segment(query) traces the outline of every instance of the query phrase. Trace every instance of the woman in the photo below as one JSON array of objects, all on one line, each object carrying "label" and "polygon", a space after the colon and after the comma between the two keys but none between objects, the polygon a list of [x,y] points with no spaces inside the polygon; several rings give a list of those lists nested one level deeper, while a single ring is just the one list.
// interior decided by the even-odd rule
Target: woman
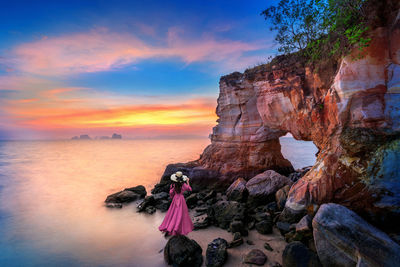
[{"label": "woman", "polygon": [[168,210],[162,223],[159,227],[159,230],[165,233],[165,236],[170,235],[185,235],[193,230],[193,224],[188,212],[188,208],[186,204],[183,192],[192,190],[189,184],[189,178],[182,173],[179,171],[172,175],[171,176],[172,183],[169,191],[172,202]]}]

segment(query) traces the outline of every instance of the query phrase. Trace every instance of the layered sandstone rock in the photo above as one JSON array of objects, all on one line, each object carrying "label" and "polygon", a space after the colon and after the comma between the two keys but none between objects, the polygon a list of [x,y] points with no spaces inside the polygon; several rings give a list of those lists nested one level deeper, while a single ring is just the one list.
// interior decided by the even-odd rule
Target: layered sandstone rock
[{"label": "layered sandstone rock", "polygon": [[272,169],[282,174],[287,174],[293,170],[290,162],[283,158],[280,150],[279,137],[289,132],[298,140],[313,141],[319,150],[316,164],[298,181],[290,188],[283,215],[297,214],[301,218],[308,205],[330,202],[339,203],[354,210],[378,223],[392,221],[395,225],[400,216],[400,165],[398,161],[400,157],[400,13],[393,11],[387,23],[381,25],[370,32],[372,40],[369,47],[364,50],[361,59],[353,59],[360,53],[356,48],[353,53],[339,61],[332,59],[323,60],[317,67],[311,67],[294,56],[288,57],[278,57],[269,64],[259,66],[241,73],[236,72],[221,78],[217,112],[219,118],[211,136],[211,144],[204,151],[199,160],[186,164],[176,164],[167,168],[165,178],[171,170],[183,170],[192,176],[192,182],[198,186],[228,187],[238,176],[247,180],[259,173]]}]

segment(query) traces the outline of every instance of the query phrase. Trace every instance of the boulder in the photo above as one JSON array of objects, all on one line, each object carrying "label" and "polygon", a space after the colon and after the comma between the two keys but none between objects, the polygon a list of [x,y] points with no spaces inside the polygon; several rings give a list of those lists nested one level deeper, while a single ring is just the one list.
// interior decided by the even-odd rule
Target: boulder
[{"label": "boulder", "polygon": [[233,240],[230,242],[228,247],[231,248],[239,246],[242,244],[243,244],[243,239],[240,233],[241,232],[235,232],[233,236]]},{"label": "boulder", "polygon": [[157,183],[151,191],[152,194],[156,194],[162,192],[170,193],[169,192],[171,183],[169,180],[168,182],[158,183]]},{"label": "boulder", "polygon": [[182,171],[184,175],[190,176],[190,183],[193,191],[198,191],[206,189],[219,189],[227,187],[226,182],[222,180],[219,172],[217,171],[199,166],[198,162],[189,162],[187,163],[176,163],[167,165],[167,166],[161,178],[160,183],[170,183],[170,176],[174,173],[178,171]]},{"label": "boulder", "polygon": [[194,229],[202,229],[208,227],[210,225],[210,221],[208,215],[206,214],[201,214],[203,215],[195,216],[193,219]]},{"label": "boulder", "polygon": [[286,222],[284,222],[278,221],[276,225],[276,226],[280,231],[282,235],[284,235],[289,232],[290,232],[291,229],[290,228],[291,224],[290,224]]},{"label": "boulder", "polygon": [[123,189],[126,191],[131,191],[135,193],[140,195],[140,198],[144,198],[145,197],[147,193],[145,187],[142,185],[137,185],[139,186]]},{"label": "boulder", "polygon": [[214,218],[216,225],[220,227],[220,228],[227,229],[230,225],[231,222],[236,219],[236,220],[243,221],[245,217],[245,207],[243,203],[241,203],[234,201],[230,201],[220,200],[212,206],[211,207],[208,212],[210,216]]},{"label": "boulder", "polygon": [[193,193],[186,198],[186,203],[189,208],[190,208],[196,205],[196,204],[198,200],[197,193]]},{"label": "boulder", "polygon": [[277,191],[275,195],[276,202],[279,210],[282,210],[285,206],[286,200],[290,189],[290,185],[286,185]]},{"label": "boulder", "polygon": [[105,201],[107,203],[126,203],[134,201],[142,197],[138,194],[132,191],[127,190],[123,190],[123,191],[118,192],[108,196],[107,197]]},{"label": "boulder", "polygon": [[156,208],[153,206],[147,206],[145,209],[146,213],[151,214],[155,213],[156,212]]},{"label": "boulder", "polygon": [[268,170],[264,172],[257,175],[249,180],[246,184],[246,188],[248,191],[248,202],[250,206],[257,206],[261,204],[265,204],[269,202],[274,200],[275,193],[281,188],[286,185],[290,185],[292,184],[291,180],[287,177],[280,174],[272,170]]},{"label": "boulder", "polygon": [[227,255],[227,250],[228,244],[226,240],[221,238],[218,238],[213,240],[210,244],[208,244],[206,252],[206,266],[209,267],[219,267],[223,266],[227,259],[228,253]]},{"label": "boulder", "polygon": [[248,190],[247,192],[246,185],[247,181],[243,178],[238,178],[230,185],[226,192],[226,193],[228,200],[242,202],[247,200]]},{"label": "boulder", "polygon": [[250,251],[244,256],[243,261],[245,263],[250,264],[261,265],[259,266],[264,265],[267,260],[267,257],[261,250],[257,249],[253,249]]},{"label": "boulder", "polygon": [[140,212],[144,211],[146,208],[147,207],[154,204],[155,202],[154,197],[151,195],[146,197],[145,198],[137,207],[137,211]]},{"label": "boulder", "polygon": [[216,191],[212,190],[206,194],[202,199],[204,201],[209,201],[211,199],[215,198],[216,194]]},{"label": "boulder", "polygon": [[312,231],[312,219],[310,215],[305,215],[296,225],[296,231],[297,233],[301,233],[305,234],[313,232]]},{"label": "boulder", "polygon": [[241,221],[235,220],[230,223],[229,229],[232,233],[239,232],[240,232],[242,236],[247,236],[248,234],[248,232],[246,228],[245,227],[244,223]]},{"label": "boulder", "polygon": [[336,204],[331,203],[321,205],[312,222],[315,244],[319,258],[324,266],[397,266],[400,262],[400,246],[396,243],[387,235],[365,221],[355,213],[343,206]]},{"label": "boulder", "polygon": [[267,220],[263,220],[255,224],[255,227],[258,233],[259,232],[261,234],[272,234],[273,224],[272,220],[267,219],[269,220]]},{"label": "boulder", "polygon": [[161,192],[159,193],[153,194],[153,196],[155,203],[158,203],[162,201],[160,200],[163,200],[168,199],[169,195],[169,194],[165,192]]},{"label": "boulder", "polygon": [[[282,266],[285,267],[322,267],[321,263],[320,263],[316,254],[305,246],[304,244],[298,241],[296,241],[288,244],[285,248],[282,255]],[[326,265],[329,266],[331,265]]]},{"label": "boulder", "polygon": [[171,201],[169,200],[164,199],[155,204],[155,208],[161,210],[159,211],[166,212],[168,210],[171,203]]},{"label": "boulder", "polygon": [[196,241],[192,240],[185,236],[181,235],[172,236],[168,241],[164,249],[164,258],[167,264],[179,267],[185,267],[189,266],[196,267],[201,267],[203,260],[202,253],[202,249]]}]

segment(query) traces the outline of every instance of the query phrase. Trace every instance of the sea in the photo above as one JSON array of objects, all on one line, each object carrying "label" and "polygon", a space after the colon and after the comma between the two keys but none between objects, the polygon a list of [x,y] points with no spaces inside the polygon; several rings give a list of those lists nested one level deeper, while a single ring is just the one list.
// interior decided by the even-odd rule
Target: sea
[{"label": "sea", "polygon": [[[159,180],[167,164],[195,160],[210,142],[208,138],[200,139],[130,140],[76,140],[54,141],[0,141],[0,266],[120,266],[165,266],[162,249],[167,241],[157,229],[165,214],[158,211],[152,215],[136,212],[136,202],[121,209],[111,209],[104,206],[106,196],[130,186],[144,185],[148,192]],[[291,137],[281,137],[282,153],[290,161],[296,169],[314,164],[317,149],[312,142],[297,141]]]}]

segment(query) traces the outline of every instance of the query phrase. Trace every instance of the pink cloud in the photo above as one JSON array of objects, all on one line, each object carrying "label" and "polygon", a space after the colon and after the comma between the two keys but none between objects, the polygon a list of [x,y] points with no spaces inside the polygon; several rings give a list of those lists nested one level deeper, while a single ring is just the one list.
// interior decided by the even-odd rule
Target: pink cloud
[{"label": "pink cloud", "polygon": [[173,28],[168,32],[164,46],[155,46],[151,45],[131,34],[110,32],[106,29],[98,29],[87,32],[60,36],[43,38],[39,40],[17,46],[13,51],[15,58],[13,59],[14,67],[21,71],[34,74],[47,75],[57,75],[77,73],[104,71],[124,66],[144,59],[157,58],[177,57],[186,63],[205,61],[218,62],[243,57],[244,52],[259,50],[266,45],[253,44],[230,40],[218,40],[212,37],[201,37],[196,39],[184,37],[184,33],[178,29]]}]

